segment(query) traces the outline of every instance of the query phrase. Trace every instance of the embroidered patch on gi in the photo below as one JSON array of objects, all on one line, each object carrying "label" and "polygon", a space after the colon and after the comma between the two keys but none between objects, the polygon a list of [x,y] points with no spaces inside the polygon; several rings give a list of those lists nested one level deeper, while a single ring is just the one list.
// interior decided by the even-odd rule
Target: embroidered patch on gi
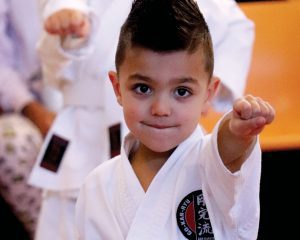
[{"label": "embroidered patch on gi", "polygon": [[178,226],[184,236],[189,240],[215,240],[212,227],[206,205],[204,199],[202,190],[198,190],[193,192],[192,192],[185,197],[180,203],[177,210],[176,217]]},{"label": "embroidered patch on gi", "polygon": [[57,172],[64,154],[66,150],[69,143],[69,141],[58,136],[54,134],[51,138],[48,145],[42,160],[40,164],[40,166],[49,170],[53,172]]}]

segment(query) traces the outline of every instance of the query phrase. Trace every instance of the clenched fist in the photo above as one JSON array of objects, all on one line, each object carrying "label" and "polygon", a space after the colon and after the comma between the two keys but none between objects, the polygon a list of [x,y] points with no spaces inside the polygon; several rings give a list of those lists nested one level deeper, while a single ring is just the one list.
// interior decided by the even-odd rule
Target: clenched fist
[{"label": "clenched fist", "polygon": [[62,37],[65,37],[69,35],[75,36],[81,38],[81,37],[85,37],[89,34],[90,30],[90,22],[88,16],[87,16],[83,13],[77,10],[69,9],[63,9],[49,16],[46,20],[44,26],[45,29],[49,34],[58,35]]},{"label": "clenched fist", "polygon": [[275,111],[273,107],[267,102],[258,97],[255,97],[251,95],[246,96],[241,98],[235,101],[233,107],[232,116],[229,123],[229,130],[234,134],[238,136],[245,137],[249,137],[254,136],[260,133],[263,129],[266,124],[270,124],[274,119],[275,115]]}]

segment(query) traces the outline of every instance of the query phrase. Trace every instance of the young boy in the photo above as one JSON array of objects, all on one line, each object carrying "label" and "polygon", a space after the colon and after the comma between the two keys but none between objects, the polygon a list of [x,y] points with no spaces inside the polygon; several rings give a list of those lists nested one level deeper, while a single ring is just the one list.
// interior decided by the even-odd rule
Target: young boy
[{"label": "young boy", "polygon": [[[81,184],[88,173],[102,162],[109,159],[110,138],[108,129],[123,120],[121,108],[114,99],[113,89],[108,78],[107,72],[114,68],[114,61],[120,29],[130,11],[132,0],[66,0],[62,1],[54,0],[41,0],[41,10],[43,8],[44,32],[39,42],[39,52],[42,58],[44,79],[59,90],[63,96],[63,108],[59,112],[46,138],[30,178],[30,184],[43,188],[44,192],[43,202],[36,236],[36,240],[73,239],[74,226],[75,203]],[[214,74],[222,79],[222,86],[216,98],[216,105],[224,111],[224,105],[232,104],[232,99],[241,95],[245,84],[250,60],[254,32],[252,22],[243,14],[234,0],[196,0],[203,10],[212,33],[213,40],[216,46],[216,66]],[[55,154],[46,154],[48,147],[58,146],[52,143],[53,136],[58,136],[68,141],[67,148],[63,141],[56,141],[64,152],[57,162],[61,160],[55,171],[47,168],[46,156],[51,156]],[[219,64],[226,55],[226,66]],[[230,69],[240,69],[236,73]],[[116,150],[121,149],[114,144]],[[57,160],[53,156],[50,160]]]},{"label": "young boy", "polygon": [[234,102],[233,110],[222,118],[211,134],[205,136],[198,124],[202,109],[212,97],[220,81],[212,77],[214,60],[211,38],[207,25],[194,0],[135,0],[131,11],[121,30],[116,56],[116,72],[109,73],[118,103],[122,106],[126,123],[130,131],[125,140],[120,155],[96,168],[86,179],[79,196],[76,209],[76,217],[79,239],[107,239],[111,240],[154,239],[172,240],[183,239],[247,239],[251,240],[256,239],[259,221],[259,188],[261,165],[260,150],[257,137],[266,124],[270,124],[274,117],[274,110],[268,103],[259,98],[249,95]]}]

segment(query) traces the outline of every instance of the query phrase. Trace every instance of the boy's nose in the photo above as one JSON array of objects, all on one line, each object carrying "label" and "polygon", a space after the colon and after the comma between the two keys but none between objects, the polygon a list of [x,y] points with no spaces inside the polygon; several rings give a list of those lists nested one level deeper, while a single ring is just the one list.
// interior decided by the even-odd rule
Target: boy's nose
[{"label": "boy's nose", "polygon": [[151,111],[152,115],[157,116],[169,116],[171,113],[171,106],[169,100],[165,97],[156,97],[153,102],[151,107]]}]

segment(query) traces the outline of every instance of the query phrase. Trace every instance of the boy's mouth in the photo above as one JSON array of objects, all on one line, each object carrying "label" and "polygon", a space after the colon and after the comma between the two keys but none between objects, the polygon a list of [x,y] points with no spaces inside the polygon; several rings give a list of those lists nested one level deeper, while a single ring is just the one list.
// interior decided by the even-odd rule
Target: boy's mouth
[{"label": "boy's mouth", "polygon": [[154,123],[149,123],[143,122],[143,124],[149,127],[155,128],[158,129],[166,129],[175,127],[175,125],[158,124]]}]

